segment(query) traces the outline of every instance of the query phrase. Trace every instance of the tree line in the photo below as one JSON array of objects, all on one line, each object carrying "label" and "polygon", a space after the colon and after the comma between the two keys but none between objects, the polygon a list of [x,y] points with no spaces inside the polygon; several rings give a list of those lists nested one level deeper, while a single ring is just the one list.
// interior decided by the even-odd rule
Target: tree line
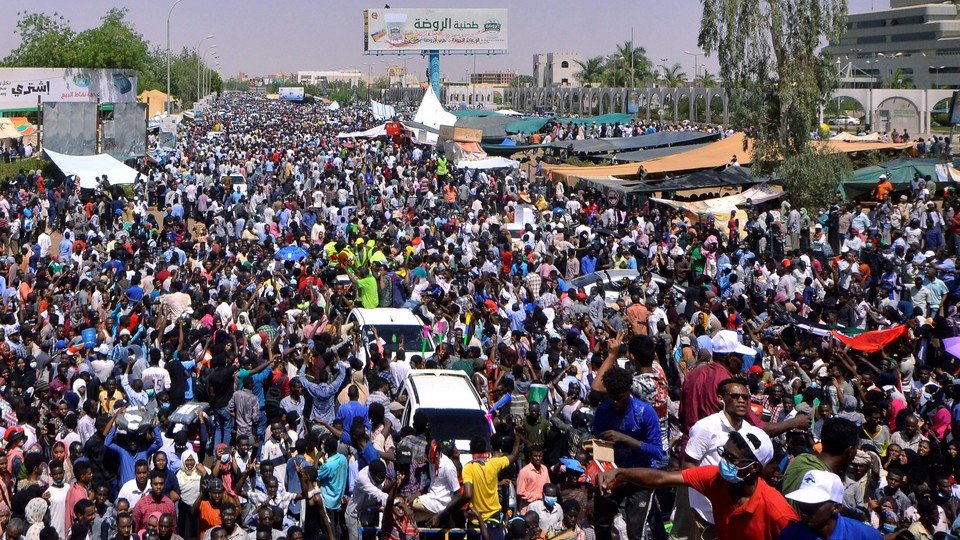
[{"label": "tree line", "polygon": [[[99,26],[78,32],[72,28],[69,21],[58,13],[18,12],[15,32],[21,41],[0,63],[1,67],[62,67],[108,69],[131,69],[137,72],[138,93],[154,89],[166,92],[166,49],[159,46],[151,46],[127,18],[128,10],[124,8],[112,8],[102,18]],[[170,64],[170,81],[172,98],[180,100],[183,107],[189,107],[199,97],[198,70],[210,69],[210,65],[204,65],[197,51],[183,48],[179,53],[171,51]],[[222,79],[214,71],[211,76],[211,87],[214,92],[222,90]]]}]

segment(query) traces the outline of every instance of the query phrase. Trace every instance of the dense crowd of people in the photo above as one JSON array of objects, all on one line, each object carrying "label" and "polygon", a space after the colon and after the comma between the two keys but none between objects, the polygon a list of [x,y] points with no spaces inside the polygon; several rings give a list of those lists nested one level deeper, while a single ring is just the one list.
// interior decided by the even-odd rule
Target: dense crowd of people
[{"label": "dense crowd of people", "polygon": [[[5,428],[0,456],[0,528],[5,539],[223,539],[416,538],[435,529],[468,529],[471,539],[789,539],[832,538],[925,540],[960,530],[960,382],[949,339],[960,333],[955,256],[960,248],[960,205],[951,192],[922,177],[900,192],[882,178],[868,202],[844,202],[810,212],[784,201],[747,206],[743,224],[733,215],[698,221],[664,206],[609,206],[605,198],[552,180],[539,168],[484,170],[457,167],[449,155],[406,138],[340,139],[336,133],[374,125],[366,108],[290,104],[243,93],[218,97],[200,122],[181,125],[175,150],[144,162],[133,192],[109,187],[82,191],[77,178],[44,178],[39,171],[23,171],[0,188],[0,292],[0,420]],[[462,441],[436,437],[425,413],[410,414],[402,389],[408,374],[425,368],[465,372],[489,414],[489,434]],[[408,308],[422,320],[430,351],[361,332],[347,320],[352,309]],[[535,217],[513,236],[508,228],[524,205]],[[634,271],[635,279],[611,279],[611,270]],[[610,125],[587,136],[627,134]]]}]

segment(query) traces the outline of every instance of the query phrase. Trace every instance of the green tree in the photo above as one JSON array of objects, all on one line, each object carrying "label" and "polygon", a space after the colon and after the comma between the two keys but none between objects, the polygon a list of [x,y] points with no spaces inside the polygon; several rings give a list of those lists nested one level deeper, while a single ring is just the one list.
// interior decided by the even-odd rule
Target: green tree
[{"label": "green tree", "polygon": [[686,86],[687,82],[687,75],[683,70],[681,64],[675,63],[672,67],[666,68],[663,74],[664,78],[664,86],[675,88],[680,88]]},{"label": "green tree", "polygon": [[7,67],[60,67],[72,65],[72,50],[71,43],[75,34],[69,25],[69,21],[55,11],[52,15],[40,13],[18,12],[15,32],[20,38],[20,45],[11,51],[9,55],[4,58],[3,65]]},{"label": "green tree", "polygon": [[[846,154],[831,152],[826,145],[807,144],[802,147],[800,151],[785,158],[776,168],[776,173],[781,176],[784,187],[789,191],[791,200],[800,205],[809,209],[827,207],[831,202],[841,182],[852,174],[854,168]],[[802,177],[802,181],[793,180]]]},{"label": "green tree", "polygon": [[616,67],[625,71],[618,78],[625,79],[624,86],[628,86],[632,80],[638,87],[654,79],[653,66],[646,54],[645,48],[640,46],[636,46],[632,40],[628,40],[622,44],[617,45],[617,49],[615,53],[611,58],[616,62],[612,67]]},{"label": "green tree", "polygon": [[582,85],[587,86],[601,82],[604,73],[605,61],[604,57],[600,56],[589,58],[585,61],[575,60],[581,69],[574,75]]},{"label": "green tree", "polygon": [[[716,55],[724,85],[730,98],[730,108],[734,125],[752,128],[755,139],[753,160],[755,172],[765,174],[798,161],[806,163],[811,155],[820,155],[809,149],[810,132],[815,128],[818,108],[839,82],[834,66],[821,47],[821,42],[836,42],[846,28],[847,1],[842,0],[701,0],[703,11],[698,43],[708,55]],[[784,175],[784,183],[801,205],[811,206],[813,201],[804,201],[800,194],[813,193],[806,188],[838,176],[820,168],[790,168],[793,174]],[[839,160],[825,160],[825,166],[838,165]]]},{"label": "green tree", "polygon": [[86,68],[131,69],[142,71],[149,61],[149,45],[126,19],[128,9],[110,9],[102,18],[100,26],[78,33],[71,42],[71,47],[74,51],[74,65]]},{"label": "green tree", "polygon": [[703,88],[715,88],[719,85],[717,80],[714,74],[709,73],[706,69],[703,69],[702,74],[697,78],[695,82],[695,86]]},{"label": "green tree", "polygon": [[517,75],[510,83],[510,87],[515,88],[533,87],[535,81],[532,76],[524,75]]},{"label": "green tree", "polygon": [[890,75],[883,78],[882,83],[882,88],[895,89],[914,89],[915,85],[914,80],[912,75],[905,75],[900,68],[896,68]]}]

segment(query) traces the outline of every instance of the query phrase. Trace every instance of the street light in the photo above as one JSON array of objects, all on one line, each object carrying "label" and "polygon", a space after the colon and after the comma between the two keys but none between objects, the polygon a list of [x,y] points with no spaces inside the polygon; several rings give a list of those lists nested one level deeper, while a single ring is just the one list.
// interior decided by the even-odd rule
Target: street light
[{"label": "street light", "polygon": [[704,54],[702,51],[693,52],[684,50],[684,54],[694,56],[695,60],[695,78],[694,76],[695,82],[699,77],[699,64],[698,60],[700,56]]},{"label": "street light", "polygon": [[170,95],[171,91],[170,76],[170,21],[173,9],[184,0],[176,0],[171,7],[168,13],[166,29],[167,30],[166,41],[166,106],[165,110],[168,115],[171,114],[170,106],[171,102]]},{"label": "street light", "polygon": [[207,40],[211,39],[215,37],[214,35],[208,35],[201,40],[198,44],[196,51],[198,64],[197,68],[197,100],[199,101],[200,97],[201,79],[201,71],[200,52],[200,48],[203,43]]},{"label": "street light", "polygon": [[[210,52],[214,52],[214,57],[216,57],[216,53],[214,50],[217,46],[217,44],[210,44],[204,52],[202,56],[202,64],[206,67],[206,60],[207,56]],[[206,92],[204,88],[204,95],[206,95]],[[209,68],[204,68],[207,69]]]}]

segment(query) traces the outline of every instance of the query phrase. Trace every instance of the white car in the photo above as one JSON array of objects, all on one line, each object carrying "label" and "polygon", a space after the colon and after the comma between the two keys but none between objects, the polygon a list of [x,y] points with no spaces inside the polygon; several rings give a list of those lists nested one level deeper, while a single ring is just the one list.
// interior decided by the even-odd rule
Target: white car
[{"label": "white car", "polygon": [[858,119],[850,116],[838,116],[827,120],[827,125],[840,125],[847,126],[854,125],[858,125],[862,122]]},{"label": "white car", "polygon": [[472,459],[469,452],[471,439],[478,436],[484,438],[489,445],[490,434],[489,425],[486,419],[486,409],[470,378],[465,372],[458,370],[413,370],[404,381],[398,401],[405,404],[401,420],[403,426],[412,426],[414,416],[420,409],[427,415],[431,437],[435,440],[453,440],[461,453],[461,462],[465,464]]},{"label": "white car", "polygon": [[[613,269],[611,270],[603,270],[577,277],[567,283],[569,287],[575,289],[583,288],[585,293],[589,297],[595,287],[602,285],[605,303],[615,303],[634,281],[641,277],[641,273],[636,270],[628,269]],[[662,293],[666,291],[667,279],[657,274],[651,274],[653,282],[657,283]],[[675,284],[674,288],[682,292]]]},{"label": "white car", "polygon": [[399,349],[401,343],[404,347],[406,360],[410,360],[415,354],[427,358],[433,355],[436,346],[431,336],[424,337],[424,322],[409,309],[397,308],[377,308],[373,309],[355,308],[349,313],[346,323],[355,325],[361,332],[361,346],[357,352],[357,356],[366,366],[368,348],[378,337],[384,350],[384,357],[389,358]]}]

